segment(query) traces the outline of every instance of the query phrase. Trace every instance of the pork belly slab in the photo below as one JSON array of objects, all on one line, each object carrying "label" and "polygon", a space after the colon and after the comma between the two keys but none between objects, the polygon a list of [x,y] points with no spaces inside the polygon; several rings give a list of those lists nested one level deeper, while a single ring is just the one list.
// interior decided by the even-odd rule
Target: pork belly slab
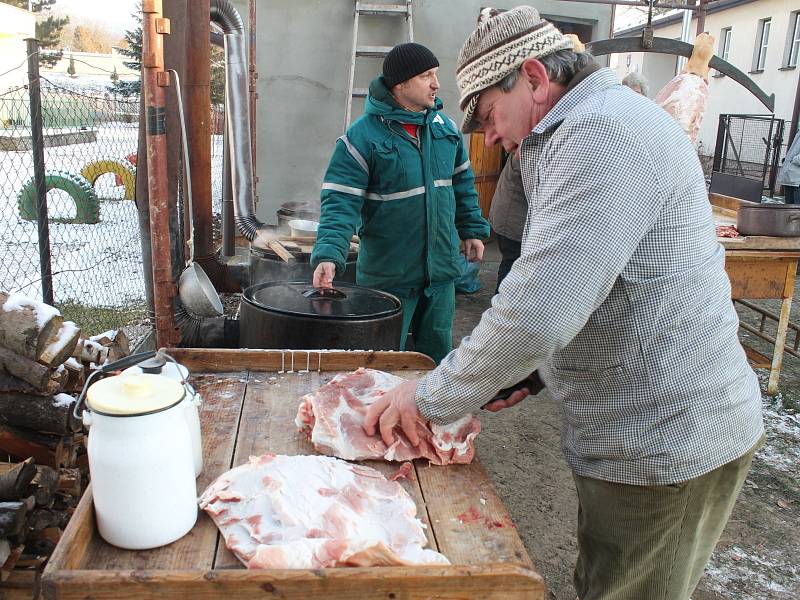
[{"label": "pork belly slab", "polygon": [[481,428],[479,420],[469,415],[443,427],[423,420],[416,425],[421,445],[413,447],[399,428],[394,430],[395,442],[390,446],[385,445],[378,432],[373,436],[368,436],[363,429],[363,423],[368,407],[389,390],[403,382],[402,378],[377,370],[361,368],[353,372],[337,374],[331,381],[321,387],[317,391],[302,398],[295,422],[302,432],[306,434],[320,453],[349,460],[380,459],[403,462],[417,458],[427,458],[432,464],[470,463],[474,456],[474,440]]},{"label": "pork belly slab", "polygon": [[326,456],[290,456],[265,454],[227,472],[216,479],[200,497],[199,504],[211,517],[223,535],[227,547],[249,568],[310,569],[343,566],[374,566],[436,564],[450,564],[443,555],[424,547],[427,542],[421,521],[417,519],[415,503],[399,484],[388,480],[374,469]]}]

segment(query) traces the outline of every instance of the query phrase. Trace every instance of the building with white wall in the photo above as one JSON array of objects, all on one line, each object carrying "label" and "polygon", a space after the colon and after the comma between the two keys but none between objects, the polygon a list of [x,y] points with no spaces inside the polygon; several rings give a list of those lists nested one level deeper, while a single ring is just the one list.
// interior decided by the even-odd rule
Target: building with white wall
[{"label": "building with white wall", "polygon": [[[321,183],[336,140],[343,132],[353,35],[354,0],[231,0],[249,28],[250,1],[256,3],[256,57],[257,83],[256,124],[258,217],[266,222],[276,223],[276,209],[289,200],[318,202]],[[462,44],[475,27],[480,8],[486,5],[508,9],[525,3],[518,0],[413,0],[414,40],[431,48],[440,61],[440,94],[446,114],[460,122],[455,74],[456,59]],[[612,6],[608,5],[543,0],[533,3],[543,16],[559,24],[579,28],[585,41],[610,38]],[[365,45],[392,45],[405,41],[403,19],[388,17],[363,17],[359,26],[359,43]],[[357,63],[355,88],[364,87],[381,71],[382,59],[359,58]],[[363,100],[353,100],[353,114],[356,118],[362,112]],[[385,3],[397,3],[401,0],[379,0]]]},{"label": "building with white wall", "polygon": [[0,2],[0,75],[0,92],[23,85],[27,82],[26,47],[25,38],[35,37],[35,16],[31,12]]},{"label": "building with white wall", "polygon": [[[720,0],[710,5],[705,20],[705,30],[716,37],[717,54],[747,74],[768,94],[775,93],[775,116],[787,121],[784,135],[788,135],[800,70],[800,3],[795,0]],[[698,139],[702,144],[704,154],[714,154],[719,114],[769,114],[768,109],[742,86],[719,73],[713,71],[709,83],[709,97],[705,117]],[[618,54],[612,63],[621,79],[630,71],[641,72],[650,82],[651,96],[675,75],[676,60],[674,56],[645,53]],[[654,34],[659,37],[680,39],[682,11],[654,20]],[[616,32],[617,36],[641,35],[642,27]],[[697,21],[693,18],[691,29],[692,35],[696,31]]]}]

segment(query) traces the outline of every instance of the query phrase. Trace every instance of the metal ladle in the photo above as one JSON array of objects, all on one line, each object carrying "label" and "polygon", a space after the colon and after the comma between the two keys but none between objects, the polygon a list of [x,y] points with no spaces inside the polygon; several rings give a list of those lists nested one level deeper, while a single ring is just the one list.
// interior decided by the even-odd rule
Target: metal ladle
[{"label": "metal ladle", "polygon": [[188,264],[180,276],[178,286],[179,296],[181,301],[188,311],[199,317],[217,317],[223,315],[223,307],[218,294],[209,278],[200,265],[194,262],[193,198],[191,183],[191,173],[189,161],[188,143],[179,75],[174,69],[168,69],[175,76],[178,109],[181,131],[186,196],[188,201],[189,237],[188,241],[190,252]]}]

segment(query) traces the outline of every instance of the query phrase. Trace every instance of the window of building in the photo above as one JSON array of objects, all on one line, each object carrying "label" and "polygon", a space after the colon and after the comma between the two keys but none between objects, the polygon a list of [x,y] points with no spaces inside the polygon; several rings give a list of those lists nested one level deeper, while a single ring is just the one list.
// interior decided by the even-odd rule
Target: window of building
[{"label": "window of building", "polygon": [[790,16],[787,43],[787,47],[785,55],[784,66],[790,68],[798,67],[798,60],[800,53],[800,11],[794,11]]},{"label": "window of building", "polygon": [[[732,35],[732,27],[727,27],[720,30],[718,56],[727,62],[729,59],[730,50]],[[718,71],[715,71],[714,77],[722,77],[725,75]]]},{"label": "window of building", "polygon": [[759,72],[764,70],[766,62],[766,57],[768,45],[771,26],[771,18],[767,18],[759,21],[753,66],[753,71]]}]

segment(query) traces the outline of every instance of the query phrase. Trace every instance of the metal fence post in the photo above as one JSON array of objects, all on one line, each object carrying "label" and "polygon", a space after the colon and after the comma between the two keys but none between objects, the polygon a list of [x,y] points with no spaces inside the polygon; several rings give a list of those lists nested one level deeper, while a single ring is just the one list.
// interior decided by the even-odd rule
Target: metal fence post
[{"label": "metal fence post", "polygon": [[30,109],[32,154],[34,175],[34,182],[36,193],[36,207],[38,242],[43,301],[50,305],[54,304],[47,202],[47,192],[45,178],[44,156],[43,123],[39,74],[39,47],[38,40],[34,38],[26,38],[28,61],[28,82]]}]

